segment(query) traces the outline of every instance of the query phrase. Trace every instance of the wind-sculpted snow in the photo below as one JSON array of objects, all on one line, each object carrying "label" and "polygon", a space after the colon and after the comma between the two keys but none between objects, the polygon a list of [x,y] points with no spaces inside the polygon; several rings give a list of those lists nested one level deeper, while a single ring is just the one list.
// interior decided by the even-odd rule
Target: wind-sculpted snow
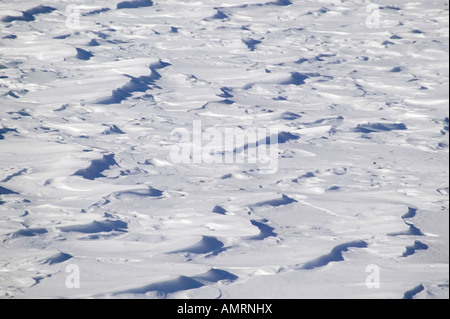
[{"label": "wind-sculpted snow", "polygon": [[232,282],[239,278],[238,277],[226,271],[219,269],[210,269],[207,273],[189,277],[187,276],[181,276],[177,278],[161,282],[151,284],[141,287],[127,290],[115,293],[114,295],[133,294],[146,294],[153,293],[155,297],[163,298],[170,294],[182,291],[200,288],[206,285],[222,281],[227,282]]},{"label": "wind-sculpted snow", "polygon": [[364,241],[356,241],[339,245],[333,248],[330,253],[308,262],[301,266],[300,269],[312,269],[325,266],[330,263],[335,262],[344,261],[343,253],[349,251],[350,248],[365,248],[369,245]]},{"label": "wind-sculpted snow", "polygon": [[93,160],[90,166],[84,169],[81,169],[74,173],[74,175],[80,176],[84,178],[89,180],[93,180],[97,178],[106,177],[101,173],[106,170],[107,170],[112,166],[117,164],[114,158],[114,154],[111,154],[107,155],[103,155],[102,159]]},{"label": "wind-sculpted snow", "polygon": [[0,195],[6,195],[13,194],[17,194],[17,193],[9,189],[5,188],[1,186],[0,187]]},{"label": "wind-sculpted snow", "polygon": [[254,51],[256,50],[256,47],[257,45],[262,43],[262,41],[250,38],[246,39],[243,39],[243,41],[249,49],[249,50]]},{"label": "wind-sculpted snow", "polygon": [[48,231],[44,228],[29,228],[25,229],[21,229],[11,234],[10,235],[11,238],[24,237],[32,237],[47,233]]},{"label": "wind-sculpted snow", "polygon": [[418,210],[410,207],[408,209],[408,213],[404,214],[401,218],[405,221],[404,222],[408,227],[409,228],[405,231],[387,234],[390,236],[400,236],[404,235],[411,236],[424,236],[424,235],[420,229],[416,227],[413,223],[407,220],[415,217]]},{"label": "wind-sculpted snow", "polygon": [[148,7],[153,6],[153,2],[150,0],[135,0],[133,1],[127,1],[119,2],[117,5],[117,9],[131,9],[143,7]]},{"label": "wind-sculpted snow", "polygon": [[251,207],[271,206],[276,207],[280,206],[287,205],[297,202],[296,200],[286,195],[283,195],[281,199],[275,199],[261,202],[251,205]]},{"label": "wind-sculpted snow", "polygon": [[77,53],[76,58],[82,60],[90,60],[94,55],[90,52],[80,48],[76,48]]},{"label": "wind-sculpted snow", "polygon": [[67,261],[73,258],[71,255],[66,253],[61,252],[51,256],[43,262],[50,265],[62,263]]},{"label": "wind-sculpted snow", "polygon": [[430,247],[429,246],[419,241],[415,241],[413,245],[412,246],[408,246],[407,245],[406,250],[402,255],[403,257],[407,257],[414,254],[419,250],[426,250]]},{"label": "wind-sculpted snow", "polygon": [[305,81],[310,78],[312,77],[316,77],[320,76],[319,74],[315,73],[309,73],[305,74],[297,72],[292,72],[291,75],[290,79],[281,83],[281,84],[286,85],[301,85],[305,84]]},{"label": "wind-sculpted snow", "polygon": [[94,15],[110,11],[112,9],[108,8],[100,8],[102,9],[97,9],[83,13],[84,16]]},{"label": "wind-sculpted snow", "polygon": [[407,130],[407,128],[405,124],[401,123],[397,124],[398,123],[371,123],[367,124],[359,124],[355,129],[356,132],[367,133],[381,132],[385,131],[400,130]]},{"label": "wind-sculpted snow", "polygon": [[108,232],[117,231],[121,232],[126,231],[128,226],[125,222],[118,220],[106,220],[104,221],[94,221],[91,223],[84,225],[64,226],[60,228],[63,232],[76,232],[90,234],[95,233]]},{"label": "wind-sculpted snow", "polygon": [[41,5],[40,6],[34,7],[30,9],[23,11],[21,16],[6,16],[1,19],[2,22],[24,21],[28,22],[35,21],[35,15],[43,14],[47,14],[52,12],[56,10],[55,8],[49,6],[45,6]]},{"label": "wind-sculpted snow", "polygon": [[280,119],[283,120],[291,121],[296,120],[302,117],[302,116],[296,113],[290,112],[289,111],[281,114]]},{"label": "wind-sculpted snow", "polygon": [[274,228],[273,228],[266,224],[267,220],[265,221],[259,221],[253,220],[250,222],[260,230],[260,234],[259,235],[250,237],[251,240],[263,240],[266,238],[271,237],[275,237],[278,235],[274,232]]},{"label": "wind-sculpted snow", "polygon": [[278,1],[271,2],[268,4],[272,4],[280,6],[287,6],[292,5],[292,2],[289,0],[276,0]]},{"label": "wind-sculpted snow", "polygon": [[214,213],[224,215],[228,212],[222,207],[220,206],[215,206],[212,211]]},{"label": "wind-sculpted snow", "polygon": [[99,104],[116,104],[120,103],[126,99],[132,97],[134,92],[146,92],[146,91],[156,87],[155,82],[161,78],[161,74],[156,70],[164,68],[171,64],[160,61],[157,63],[155,63],[150,66],[150,70],[151,72],[150,76],[145,76],[135,77],[128,75],[124,75],[131,79],[128,83],[112,92],[112,96],[107,98],[101,99],[96,102]]},{"label": "wind-sculpted snow", "polygon": [[140,190],[122,191],[114,194],[115,197],[119,199],[124,198],[130,197],[131,198],[135,197],[136,198],[150,197],[154,197],[158,198],[164,195],[164,192],[160,190],[156,189],[152,187],[150,187],[147,189]]},{"label": "wind-sculpted snow", "polygon": [[449,130],[449,117],[446,117],[444,121],[444,127],[442,131],[441,131],[443,135],[444,135],[448,134]]},{"label": "wind-sculpted snow", "polygon": [[[231,299],[320,298],[448,298],[449,207],[448,8],[447,1],[324,1],[301,0],[154,1],[144,0],[46,1],[40,5],[30,0],[0,2],[0,298],[227,298]],[[71,275],[79,271],[79,288]]]},{"label": "wind-sculpted snow", "polygon": [[281,144],[287,143],[288,142],[292,140],[293,141],[300,139],[298,135],[287,132],[281,132],[275,135],[273,135],[273,134],[261,140],[250,143],[246,143],[245,145],[238,147],[237,147],[232,151],[236,153],[237,153],[241,152],[250,148],[256,148],[262,145]]},{"label": "wind-sculpted snow", "polygon": [[205,18],[205,21],[218,20],[222,20],[229,19],[229,17],[223,10],[219,9],[216,8],[216,13],[212,16],[208,18]]},{"label": "wind-sculpted snow", "polygon": [[408,212],[403,215],[402,218],[405,219],[413,218],[415,217],[417,213],[417,209],[416,208],[408,207]]},{"label": "wind-sculpted snow", "polygon": [[224,245],[222,242],[215,238],[210,236],[203,236],[203,238],[197,243],[192,246],[184,248],[180,250],[173,252],[174,253],[180,253],[201,254],[209,254],[211,253],[216,254],[223,250],[222,249]]},{"label": "wind-sculpted snow", "polygon": [[87,45],[93,47],[94,47],[102,45],[95,39],[91,39]]},{"label": "wind-sculpted snow", "polygon": [[425,290],[425,286],[424,288],[423,284],[420,284],[412,289],[405,292],[403,298],[404,299],[412,299],[418,294]]},{"label": "wind-sculpted snow", "polygon": [[112,134],[126,134],[126,133],[122,131],[119,127],[116,126],[118,125],[112,124],[114,125],[110,125],[109,129],[106,130],[103,134],[109,135]]},{"label": "wind-sculpted snow", "polygon": [[170,294],[176,293],[176,292],[194,289],[200,288],[204,285],[198,281],[192,278],[185,276],[181,276],[177,278],[157,283],[152,284],[145,286],[131,289],[115,293],[114,295],[129,294],[147,295],[153,292],[156,297],[162,298]]},{"label": "wind-sculpted snow", "polygon": [[1,140],[5,139],[5,135],[8,133],[12,132],[16,132],[17,134],[17,130],[16,129],[6,128],[1,128],[0,131],[0,140]]}]

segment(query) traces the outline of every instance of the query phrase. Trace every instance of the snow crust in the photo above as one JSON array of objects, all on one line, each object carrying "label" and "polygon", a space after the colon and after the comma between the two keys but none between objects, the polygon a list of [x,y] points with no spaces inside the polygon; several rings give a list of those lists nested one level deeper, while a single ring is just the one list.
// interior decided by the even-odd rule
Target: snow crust
[{"label": "snow crust", "polygon": [[[0,298],[449,298],[449,228],[448,1],[418,1],[306,0],[278,1],[258,0],[136,1],[0,1]],[[182,129],[192,132],[194,121],[201,121],[202,128],[229,129],[278,128],[278,166],[275,174],[261,174],[257,165],[246,163],[173,163],[171,132]],[[69,269],[79,269],[79,288],[68,285]],[[249,148],[251,143],[234,147],[234,152]]]}]

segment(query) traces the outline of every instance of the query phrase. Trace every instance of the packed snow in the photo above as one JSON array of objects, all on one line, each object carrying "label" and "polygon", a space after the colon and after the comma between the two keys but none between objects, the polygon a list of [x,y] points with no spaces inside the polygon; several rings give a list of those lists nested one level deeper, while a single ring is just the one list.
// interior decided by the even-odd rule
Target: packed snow
[{"label": "packed snow", "polygon": [[[0,1],[0,298],[257,298],[288,299],[315,298],[449,298],[449,218],[448,1],[288,0],[214,0],[49,1]],[[245,139],[216,144],[209,139],[227,132],[256,133]],[[276,152],[251,162],[244,154],[263,150]],[[196,131],[205,140],[195,141]]]}]

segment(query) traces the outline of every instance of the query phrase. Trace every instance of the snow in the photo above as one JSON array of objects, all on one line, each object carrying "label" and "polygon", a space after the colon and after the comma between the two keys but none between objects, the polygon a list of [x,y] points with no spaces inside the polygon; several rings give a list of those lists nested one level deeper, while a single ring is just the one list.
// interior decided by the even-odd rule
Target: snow
[{"label": "snow", "polygon": [[[80,1],[47,0],[41,3],[26,0],[0,2],[0,298],[438,298],[449,298],[449,220],[448,1],[413,1],[258,0],[196,1]],[[225,132],[259,132],[272,129],[278,133],[263,138],[228,140]],[[179,146],[177,136],[189,138],[193,158],[173,159],[173,150]],[[207,135],[225,137],[223,153],[213,141],[195,139],[198,127]],[[251,162],[246,153],[276,149],[277,157]],[[214,161],[197,161],[196,155],[207,143]]]}]

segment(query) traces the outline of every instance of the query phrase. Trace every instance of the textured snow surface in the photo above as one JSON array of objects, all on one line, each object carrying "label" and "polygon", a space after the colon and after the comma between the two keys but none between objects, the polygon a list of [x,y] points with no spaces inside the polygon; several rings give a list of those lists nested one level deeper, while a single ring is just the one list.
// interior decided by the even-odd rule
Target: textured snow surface
[{"label": "textured snow surface", "polygon": [[[449,226],[448,1],[378,1],[375,9],[380,21],[374,28],[370,1],[306,0],[278,1],[262,0],[136,1],[0,1],[0,298],[449,298]],[[173,130],[193,130],[194,121],[201,121],[202,128],[278,128],[278,172],[263,175],[254,164],[175,163],[170,155],[175,142],[170,138]],[[66,284],[74,269],[79,271],[79,289]]]}]

